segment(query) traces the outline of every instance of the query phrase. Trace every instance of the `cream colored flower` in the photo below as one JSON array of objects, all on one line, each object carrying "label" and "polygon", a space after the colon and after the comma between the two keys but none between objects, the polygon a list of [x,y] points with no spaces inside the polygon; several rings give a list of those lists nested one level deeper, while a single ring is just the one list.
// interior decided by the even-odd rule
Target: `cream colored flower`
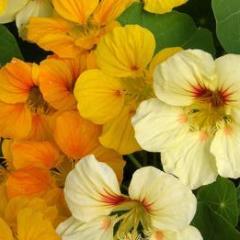
[{"label": "cream colored flower", "polygon": [[187,50],[178,53],[157,67],[154,76],[154,90],[157,98],[146,101],[141,104],[132,120],[135,130],[137,140],[143,149],[154,152],[162,152],[162,161],[164,170],[177,176],[186,184],[194,188],[214,182],[218,174],[224,177],[236,178],[240,177],[240,162],[238,156],[238,150],[240,146],[240,130],[239,126],[240,114],[240,56],[231,54],[218,58],[215,62],[210,54],[200,50]]},{"label": "cream colored flower", "polygon": [[[65,198],[73,217],[60,224],[57,231],[63,240],[72,240],[76,239],[81,240],[112,240],[113,237],[121,239],[128,236],[137,236],[145,232],[139,233],[138,230],[139,225],[143,226],[144,231],[160,231],[164,233],[170,231],[181,231],[188,227],[194,216],[196,209],[196,199],[189,189],[173,176],[165,173],[153,167],[145,167],[138,170],[134,173],[129,187],[129,196],[121,194],[116,177],[112,169],[105,164],[97,161],[92,154],[82,159],[76,166],[68,176],[65,185]],[[113,236],[113,229],[118,223],[118,227],[115,236]]]}]

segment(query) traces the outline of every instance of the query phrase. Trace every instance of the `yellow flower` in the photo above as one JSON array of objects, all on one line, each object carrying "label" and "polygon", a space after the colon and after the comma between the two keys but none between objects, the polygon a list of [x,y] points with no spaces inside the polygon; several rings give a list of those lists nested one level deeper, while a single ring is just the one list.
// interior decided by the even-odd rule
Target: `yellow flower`
[{"label": "yellow flower", "polygon": [[53,0],[53,4],[57,14],[51,18],[32,18],[28,27],[28,40],[35,42],[44,49],[52,51],[61,57],[77,57],[84,52],[88,52],[94,49],[100,38],[109,31],[113,29],[117,24],[114,20],[121,14],[132,1],[133,0],[87,0]]},{"label": "yellow flower", "polygon": [[144,4],[144,9],[149,12],[153,13],[162,14],[172,11],[172,9],[183,4],[187,2],[189,0],[143,0]]},{"label": "yellow flower", "polygon": [[[158,231],[158,235],[170,240],[176,240],[176,234],[180,240],[183,235],[183,229],[193,228],[195,231],[188,231],[188,239],[193,240],[202,240],[201,236],[197,229],[189,226],[195,214],[197,202],[195,197],[189,189],[176,178],[153,167],[146,167],[139,169],[133,174],[128,191],[129,196],[121,194],[119,185],[116,176],[110,167],[103,163],[97,161],[93,155],[89,155],[82,159],[68,175],[64,191],[66,201],[73,217],[69,218],[58,226],[57,231],[63,239],[73,240],[82,237],[92,236],[92,239],[102,239],[106,240],[119,239],[133,239],[129,236],[137,236],[146,232],[151,232]],[[143,230],[139,233],[139,225]],[[114,232],[114,226],[116,227]]]},{"label": "yellow flower", "polygon": [[214,60],[210,54],[201,50],[186,50],[178,53],[157,67],[154,76],[154,88],[157,98],[146,101],[142,103],[133,119],[133,123],[137,139],[139,143],[145,150],[155,152],[162,152],[162,161],[165,171],[169,172],[179,177],[182,181],[193,189],[210,183],[216,180],[218,174],[224,177],[235,178],[240,178],[240,164],[238,150],[240,146],[239,103],[240,103],[239,80],[240,56],[229,54]]},{"label": "yellow flower", "polygon": [[78,108],[82,116],[98,124],[103,124],[103,130],[99,139],[102,144],[107,147],[115,150],[122,154],[127,154],[141,149],[134,138],[134,132],[130,120],[140,102],[153,96],[152,87],[152,73],[157,64],[176,52],[179,48],[169,49],[159,53],[153,58],[155,47],[155,40],[153,34],[148,30],[137,25],[129,25],[124,27],[116,27],[113,31],[102,38],[95,52],[99,69],[88,70],[81,74],[75,85],[74,93],[78,103]]}]

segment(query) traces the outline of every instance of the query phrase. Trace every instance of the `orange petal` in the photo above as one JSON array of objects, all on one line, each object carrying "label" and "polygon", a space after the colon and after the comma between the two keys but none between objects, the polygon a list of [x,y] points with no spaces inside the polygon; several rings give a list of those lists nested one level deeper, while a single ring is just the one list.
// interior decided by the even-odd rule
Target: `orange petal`
[{"label": "orange petal", "polygon": [[5,66],[0,70],[0,100],[4,102],[9,104],[25,102],[27,100],[29,92],[34,85],[32,78],[32,69],[31,65],[22,61],[17,59],[13,59],[12,61]]},{"label": "orange petal", "polygon": [[19,142],[14,142],[12,146],[13,162],[14,167],[17,169],[28,167],[40,167],[50,169],[56,166],[60,159],[60,154],[56,147],[52,144],[51,143],[46,141],[42,142],[30,141],[17,141]]},{"label": "orange petal", "polygon": [[74,22],[82,24],[86,24],[89,16],[93,13],[98,4],[99,0],[87,0],[89,1],[83,0],[53,0],[53,4],[55,9],[59,15],[60,15],[64,18],[73,22]]},{"label": "orange petal", "polygon": [[75,40],[69,33],[73,27],[73,25],[59,18],[56,19],[52,18],[32,18],[28,26],[28,30],[27,39],[36,43],[42,48],[47,51],[51,51],[58,55],[58,56],[68,58],[79,57],[84,50],[75,45]]},{"label": "orange petal", "polygon": [[99,4],[95,12],[93,17],[95,21],[96,22],[101,25],[105,25],[110,22],[115,20],[129,5],[129,4],[133,2],[133,0],[102,0]]},{"label": "orange petal", "polygon": [[38,196],[42,194],[48,190],[53,186],[53,184],[49,171],[41,168],[23,168],[9,174],[6,184],[8,197],[11,198],[18,196]]},{"label": "orange petal", "polygon": [[32,117],[31,113],[25,104],[5,104],[1,102],[0,103],[0,135],[5,138],[22,138],[26,137],[29,133],[31,129],[32,125]]},{"label": "orange petal", "polygon": [[51,104],[55,109],[62,110],[71,110],[76,108],[76,101],[73,94],[73,90],[74,84],[80,73],[82,71],[80,61],[76,59],[70,60],[51,59],[47,59],[41,63],[40,68],[40,79],[39,77],[40,84],[40,88],[43,95],[47,102]]},{"label": "orange petal", "polygon": [[74,159],[78,159],[86,155],[91,152],[99,144],[98,139],[99,134],[100,135],[101,131],[101,127],[90,122],[80,117],[77,111],[70,111],[64,113],[57,118],[56,123],[56,127],[54,132],[54,136],[55,140],[62,151],[69,157]]}]

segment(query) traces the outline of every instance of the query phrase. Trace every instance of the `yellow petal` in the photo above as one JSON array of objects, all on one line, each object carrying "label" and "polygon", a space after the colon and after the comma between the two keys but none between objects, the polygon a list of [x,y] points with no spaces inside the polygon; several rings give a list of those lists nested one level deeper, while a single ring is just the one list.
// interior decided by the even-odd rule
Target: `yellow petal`
[{"label": "yellow petal", "polygon": [[7,6],[8,0],[2,0],[0,3],[0,14],[2,14],[6,8]]},{"label": "yellow petal", "polygon": [[166,13],[172,11],[173,8],[181,5],[187,2],[187,0],[144,0],[145,6],[144,4],[144,9],[149,12],[161,14]]},{"label": "yellow petal", "polygon": [[105,25],[110,22],[116,19],[127,7],[133,0],[102,0],[99,4],[95,12],[93,17],[95,21],[96,22],[101,25]]},{"label": "yellow petal", "polygon": [[144,70],[151,60],[155,49],[155,40],[153,34],[148,30],[144,28],[137,25],[128,25],[124,27],[117,27],[111,32],[104,36],[101,40],[97,48],[96,52],[97,62],[100,68],[106,73],[114,77],[124,77],[137,76],[142,74]]},{"label": "yellow petal", "polygon": [[18,224],[18,239],[21,240],[31,239],[32,240],[41,240],[45,239],[50,240],[60,240],[60,238],[56,233],[53,226],[49,220],[45,218],[45,217],[42,212],[38,211],[34,211],[36,210],[30,208],[26,208],[19,212],[18,219],[17,218]]},{"label": "yellow petal", "polygon": [[87,23],[88,18],[93,12],[97,6],[99,1],[100,0],[87,0],[89,1],[83,0],[53,0],[53,4],[55,9],[58,13],[60,15],[64,18],[73,22],[83,24]]},{"label": "yellow petal", "polygon": [[135,108],[131,106],[125,106],[119,115],[111,121],[104,125],[102,134],[99,139],[102,144],[106,147],[113,149],[123,155],[132,153],[141,149],[136,140],[134,136],[134,130],[131,121],[132,114],[135,112]]},{"label": "yellow petal", "polygon": [[120,112],[122,108],[124,101],[124,95],[122,86],[120,81],[117,79],[109,77],[99,70],[90,70],[85,72],[80,76],[75,85],[74,94],[78,102],[78,110],[80,111],[80,115],[92,121],[97,124],[101,124],[106,122],[112,119],[117,116]]},{"label": "yellow petal", "polygon": [[14,240],[12,233],[10,228],[2,218],[0,218],[0,239],[5,240]]}]

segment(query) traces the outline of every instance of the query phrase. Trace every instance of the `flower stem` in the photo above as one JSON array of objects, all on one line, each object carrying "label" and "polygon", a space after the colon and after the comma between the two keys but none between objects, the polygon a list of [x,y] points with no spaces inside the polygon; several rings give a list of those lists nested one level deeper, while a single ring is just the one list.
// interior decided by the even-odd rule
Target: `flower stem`
[{"label": "flower stem", "polygon": [[135,155],[130,154],[129,156],[128,154],[128,157],[132,163],[133,163],[136,168],[141,168],[142,166],[139,162],[134,156]]}]

